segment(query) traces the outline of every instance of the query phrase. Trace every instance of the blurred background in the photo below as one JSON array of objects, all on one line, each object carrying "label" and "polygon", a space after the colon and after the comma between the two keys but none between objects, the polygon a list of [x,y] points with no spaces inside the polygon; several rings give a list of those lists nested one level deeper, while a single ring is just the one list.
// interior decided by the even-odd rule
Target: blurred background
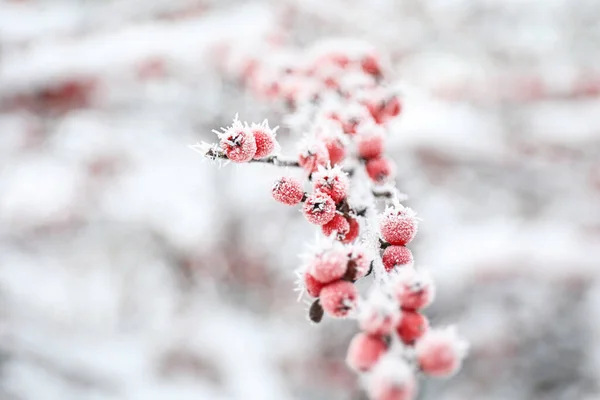
[{"label": "blurred background", "polygon": [[[368,40],[391,59],[391,82],[401,82],[405,90],[404,112],[390,138],[389,152],[399,165],[398,185],[423,220],[413,250],[418,264],[429,266],[438,283],[438,300],[427,313],[435,325],[456,324],[473,348],[462,372],[451,380],[424,383],[420,399],[470,399],[600,399],[600,7],[596,0],[453,0],[273,0],[269,1],[197,0],[0,0],[0,400],[242,400],[364,400],[357,381],[344,364],[345,349],[357,326],[352,322],[327,321],[315,327],[306,321],[306,304],[296,302],[293,269],[315,230],[294,210],[275,203],[270,197],[271,182],[283,172],[261,165],[215,167],[187,148],[187,144],[214,139],[211,129],[228,124],[237,111],[242,119],[282,124],[281,111],[249,95],[222,67],[218,50],[235,43],[250,47],[276,37],[285,44],[303,46],[329,36],[349,36]],[[285,153],[291,143],[280,130]]]}]

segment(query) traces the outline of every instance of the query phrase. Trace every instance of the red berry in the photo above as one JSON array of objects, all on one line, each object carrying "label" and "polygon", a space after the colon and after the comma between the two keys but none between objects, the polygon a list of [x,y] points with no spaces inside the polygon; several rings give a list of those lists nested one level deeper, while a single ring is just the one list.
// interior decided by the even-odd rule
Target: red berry
[{"label": "red berry", "polygon": [[319,297],[322,287],[323,289],[324,284],[320,282],[309,273],[305,271],[304,276],[304,285],[308,294],[313,297]]},{"label": "red berry", "polygon": [[238,163],[249,162],[255,155],[257,148],[256,142],[252,133],[248,128],[242,126],[240,122],[236,120],[232,126],[220,135],[220,145],[229,160]]},{"label": "red berry", "polygon": [[350,278],[354,280],[360,279],[366,275],[370,268],[370,264],[371,260],[367,256],[363,250],[358,246],[353,246],[351,250],[348,254],[348,258],[349,262],[353,264],[354,272],[354,276]]},{"label": "red berry", "polygon": [[378,59],[373,55],[368,55],[361,60],[361,66],[364,72],[368,74],[376,76],[380,76],[382,73],[380,64]]},{"label": "red berry", "polygon": [[322,289],[320,295],[320,301],[323,308],[326,313],[333,317],[340,318],[347,316],[349,312],[355,308],[358,295],[358,293],[355,287],[351,282],[340,280],[329,284]]},{"label": "red berry", "polygon": [[330,222],[322,226],[322,230],[325,236],[330,236],[335,230],[336,234],[336,239],[340,240],[344,239],[350,229],[349,223],[343,215],[336,214]]},{"label": "red berry", "polygon": [[310,262],[308,271],[315,279],[324,284],[335,281],[343,277],[346,273],[348,260],[346,254],[340,249],[330,249],[315,256]]},{"label": "red berry", "polygon": [[313,141],[311,142],[305,142],[298,156],[299,165],[306,171],[310,173],[317,171],[318,167],[327,165],[329,161],[329,154],[324,144],[319,141]]},{"label": "red berry", "polygon": [[435,287],[431,278],[426,272],[418,272],[411,268],[406,268],[401,271],[396,278],[393,290],[397,300],[402,308],[406,310],[419,310],[425,308],[433,302],[435,295]]},{"label": "red berry", "polygon": [[383,356],[373,369],[368,378],[367,385],[370,400],[411,400],[415,399],[417,386],[415,377],[409,366],[402,360],[395,357]]},{"label": "red berry", "polygon": [[395,246],[393,245],[386,248],[383,253],[382,257],[382,261],[384,265],[386,271],[389,272],[397,266],[401,266],[411,264],[413,263],[413,256],[410,250],[403,246]]},{"label": "red berry", "polygon": [[415,347],[418,363],[421,370],[427,375],[437,377],[448,377],[456,373],[459,369],[468,347],[466,343],[457,337],[453,329],[431,331],[424,335],[417,343]]},{"label": "red berry", "polygon": [[324,193],[331,197],[337,204],[347,197],[349,188],[349,180],[347,174],[338,167],[333,168],[320,168],[313,176],[314,188],[315,192],[319,192]]},{"label": "red berry", "polygon": [[389,243],[395,245],[405,245],[413,240],[418,230],[418,221],[415,212],[411,209],[398,204],[397,206],[389,208],[386,211],[380,222],[380,230],[383,239]]},{"label": "red berry", "polygon": [[323,193],[315,193],[308,196],[303,207],[303,212],[307,220],[311,223],[318,225],[325,225],[333,219],[336,213],[336,209],[335,204],[331,197]]},{"label": "red berry", "polygon": [[269,128],[268,124],[266,122],[260,125],[255,124],[251,127],[256,143],[257,148],[256,152],[254,156],[255,159],[260,159],[270,155],[274,150],[276,146],[275,131]]},{"label": "red berry", "polygon": [[346,361],[349,367],[358,372],[365,372],[371,369],[376,364],[379,359],[387,350],[387,346],[383,339],[379,337],[373,336],[363,333],[358,333],[351,341],[347,352]]},{"label": "red berry", "polygon": [[362,134],[358,137],[357,144],[359,154],[361,158],[368,159],[377,158],[381,156],[383,152],[384,148],[384,135],[381,131],[381,127],[377,125],[369,129],[373,131],[366,133]]},{"label": "red berry", "polygon": [[301,183],[294,178],[288,177],[283,177],[276,181],[272,189],[272,195],[275,200],[284,204],[292,206],[297,204],[301,202],[304,194]]},{"label": "red berry", "polygon": [[394,96],[387,101],[382,113],[386,115],[387,117],[391,118],[395,117],[400,114],[401,110],[401,104],[399,98],[395,96]]},{"label": "red berry", "polygon": [[377,183],[382,183],[391,178],[395,173],[395,167],[394,163],[390,160],[386,158],[382,157],[376,157],[378,158],[373,158],[367,161],[366,167],[367,173],[372,180]]},{"label": "red berry", "polygon": [[396,331],[401,340],[406,344],[412,344],[423,335],[425,334],[429,327],[429,323],[425,316],[417,312],[406,310],[402,312],[402,316],[400,322],[396,328]]},{"label": "red berry", "polygon": [[341,240],[344,243],[350,243],[352,242],[358,237],[360,229],[360,225],[356,219],[351,217],[347,217],[347,220],[349,224],[349,230]]},{"label": "red berry", "polygon": [[326,147],[328,152],[331,165],[335,165],[341,162],[346,156],[346,149],[340,138],[331,137],[324,139],[324,143]]},{"label": "red berry", "polygon": [[391,334],[400,321],[401,313],[396,302],[386,294],[379,291],[373,291],[365,302],[361,304],[361,308],[358,317],[359,326],[364,331],[370,334],[383,336]]}]

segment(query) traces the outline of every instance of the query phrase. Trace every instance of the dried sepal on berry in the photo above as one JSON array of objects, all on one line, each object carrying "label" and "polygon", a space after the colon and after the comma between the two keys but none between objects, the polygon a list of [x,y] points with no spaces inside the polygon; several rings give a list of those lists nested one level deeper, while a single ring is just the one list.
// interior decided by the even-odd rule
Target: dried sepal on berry
[{"label": "dried sepal on berry", "polygon": [[342,280],[338,280],[325,286],[321,291],[320,296],[320,302],[325,312],[329,315],[336,318],[343,318],[356,308],[358,293],[354,285],[350,282]]},{"label": "dried sepal on berry", "polygon": [[272,188],[272,195],[275,200],[281,203],[292,206],[297,204],[301,202],[305,195],[301,183],[297,179],[290,177],[283,177],[278,179],[275,183]]},{"label": "dried sepal on berry", "polygon": [[319,167],[317,171],[313,175],[313,185],[315,192],[319,192],[327,194],[333,199],[335,203],[339,203],[347,197],[349,189],[349,179],[347,174],[343,171],[341,167],[337,166],[335,167]]},{"label": "dried sepal on berry", "polygon": [[462,362],[468,351],[468,346],[467,342],[457,336],[456,330],[452,327],[447,328],[431,330],[424,335],[417,343],[415,347],[417,362],[421,371],[427,375],[435,377],[449,377],[453,375],[460,369]]},{"label": "dried sepal on berry", "polygon": [[382,239],[393,245],[405,245],[413,240],[418,230],[418,220],[415,212],[411,208],[405,207],[400,204],[395,204],[395,205],[387,208],[382,217],[380,223],[380,228]]},{"label": "dried sepal on berry", "polygon": [[252,132],[248,126],[241,123],[236,115],[231,126],[223,128],[221,128],[221,132],[217,131],[212,131],[218,135],[220,146],[227,158],[233,162],[242,163],[252,160],[256,153],[257,149],[256,141]]},{"label": "dried sepal on berry", "polygon": [[401,269],[393,279],[393,293],[401,307],[406,310],[420,310],[427,307],[434,301],[435,295],[435,287],[430,274],[422,269],[418,271],[411,267]]},{"label": "dried sepal on berry", "polygon": [[380,358],[387,350],[387,344],[381,337],[367,334],[368,333],[358,333],[353,338],[350,343],[347,351],[346,360],[347,365],[356,372],[365,372],[371,369],[377,362]]},{"label": "dried sepal on berry", "polygon": [[367,378],[367,391],[371,400],[412,400],[416,398],[417,390],[417,382],[414,373],[409,365],[402,359],[389,354],[382,357]]},{"label": "dried sepal on berry", "polygon": [[261,124],[257,124],[253,123],[250,127],[255,139],[257,149],[254,158],[259,159],[264,158],[270,155],[277,149],[278,145],[276,138],[276,133],[279,127],[270,128],[267,120],[265,119]]},{"label": "dried sepal on berry", "polygon": [[298,161],[300,166],[309,174],[317,171],[319,166],[325,166],[330,162],[328,151],[323,141],[311,136],[306,136],[300,143],[298,153]]},{"label": "dried sepal on berry", "polygon": [[335,202],[326,194],[318,192],[308,196],[304,202],[303,211],[305,218],[311,223],[318,225],[325,225],[333,219],[336,213]]}]

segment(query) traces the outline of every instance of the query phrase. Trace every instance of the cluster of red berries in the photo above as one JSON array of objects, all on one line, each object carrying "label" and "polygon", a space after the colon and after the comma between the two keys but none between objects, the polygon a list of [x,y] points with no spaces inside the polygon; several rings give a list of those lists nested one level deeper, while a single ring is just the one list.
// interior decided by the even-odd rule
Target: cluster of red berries
[{"label": "cluster of red berries", "polygon": [[[359,294],[353,283],[369,274],[370,268],[370,261],[363,249],[356,245],[344,245],[331,243],[323,249],[309,256],[300,273],[301,285],[310,296],[318,299],[312,306],[311,313],[321,309],[330,316],[336,318],[343,318],[356,309]],[[311,319],[315,322],[319,322],[322,316],[318,311],[316,315],[311,315]]]},{"label": "cluster of red berries", "polygon": [[[283,102],[306,127],[296,158],[286,161],[273,154],[278,145],[275,139],[275,129],[270,129],[267,123],[248,125],[235,120],[232,126],[217,132],[220,140],[218,149],[203,147],[206,156],[224,158],[237,162],[266,161],[276,165],[301,167],[313,190],[305,192],[302,181],[286,176],[276,180],[271,195],[277,201],[290,206],[299,205],[307,221],[318,226],[327,238],[326,244],[311,252],[299,271],[301,288],[314,299],[309,312],[310,319],[318,323],[325,314],[334,318],[357,318],[361,330],[349,344],[346,363],[354,370],[364,376],[372,400],[411,400],[417,392],[416,373],[439,377],[453,375],[460,366],[467,347],[452,330],[430,330],[428,318],[421,312],[434,300],[435,288],[428,274],[414,268],[413,256],[407,246],[417,234],[418,220],[413,210],[399,204],[391,190],[387,199],[390,204],[380,216],[378,237],[365,233],[360,241],[361,225],[358,218],[374,216],[374,210],[356,211],[348,200],[352,179],[356,180],[358,166],[364,166],[367,179],[368,196],[374,196],[374,186],[392,182],[396,166],[384,154],[388,122],[398,116],[402,109],[400,98],[381,84],[384,70],[383,64],[372,47],[344,42],[328,42],[301,52],[283,51],[269,57],[248,56],[237,65],[244,65],[239,75],[249,87],[259,95]],[[374,271],[377,276],[375,287],[366,299],[361,298],[354,283]],[[372,219],[363,223],[363,229],[371,227]]]},{"label": "cluster of red berries", "polygon": [[271,155],[277,147],[276,134],[277,127],[273,129],[270,128],[266,119],[263,123],[250,125],[241,123],[236,116],[232,125],[219,131],[213,131],[219,136],[219,145],[225,156],[228,160],[238,163],[243,163],[264,158]]}]

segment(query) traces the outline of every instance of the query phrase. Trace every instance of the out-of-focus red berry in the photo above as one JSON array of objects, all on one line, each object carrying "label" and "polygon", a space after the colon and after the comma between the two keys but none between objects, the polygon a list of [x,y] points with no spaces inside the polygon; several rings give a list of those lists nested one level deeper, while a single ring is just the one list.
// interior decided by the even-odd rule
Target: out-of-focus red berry
[{"label": "out-of-focus red berry", "polygon": [[460,368],[462,361],[467,349],[466,343],[457,337],[453,330],[435,330],[427,333],[417,342],[415,348],[418,364],[422,372],[430,376],[437,377],[448,377],[456,373]]},{"label": "out-of-focus red berry", "polygon": [[426,333],[429,328],[429,323],[426,317],[417,312],[406,310],[402,312],[402,316],[396,330],[397,334],[404,343],[409,345],[413,343]]},{"label": "out-of-focus red berry", "polygon": [[395,168],[394,163],[390,160],[384,157],[376,157],[378,158],[373,158],[367,161],[366,167],[367,173],[371,179],[376,183],[383,183],[390,179],[395,174]]},{"label": "out-of-focus red berry", "polygon": [[346,361],[349,367],[358,372],[365,372],[371,369],[376,364],[379,359],[387,350],[387,346],[385,342],[381,337],[373,336],[363,333],[358,333],[351,341],[347,352]]},{"label": "out-of-focus red berry", "polygon": [[315,256],[310,262],[308,272],[317,280],[324,284],[326,284],[337,280],[343,277],[346,273],[348,260],[346,255],[341,249],[330,249]]}]

